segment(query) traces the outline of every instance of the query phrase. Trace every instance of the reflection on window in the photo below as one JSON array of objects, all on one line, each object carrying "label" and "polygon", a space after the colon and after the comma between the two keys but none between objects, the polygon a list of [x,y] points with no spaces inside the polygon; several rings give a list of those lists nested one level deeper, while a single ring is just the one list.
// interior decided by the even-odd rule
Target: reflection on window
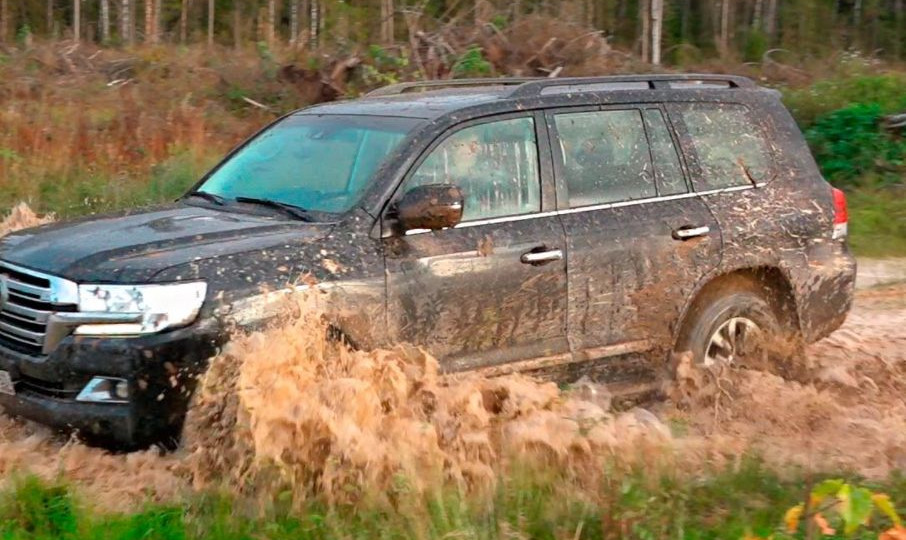
[{"label": "reflection on window", "polygon": [[771,171],[770,155],[761,128],[750,120],[746,106],[740,105],[714,104],[696,104],[681,107],[682,115],[698,158],[702,171],[702,178],[694,178],[693,183],[697,191],[747,185],[767,180]]},{"label": "reflection on window", "polygon": [[687,188],[677,152],[662,113],[657,109],[646,109],[644,113],[652,155],[654,160],[654,168],[658,194],[662,196],[679,194],[687,192]]},{"label": "reflection on window", "polygon": [[288,117],[263,132],[218,167],[199,189],[230,199],[241,196],[271,199],[316,211],[336,213],[347,211],[359,201],[373,175],[389,154],[395,150],[408,132],[418,125],[420,121],[406,118],[341,115],[302,115]]},{"label": "reflection on window", "polygon": [[534,123],[532,118],[518,118],[473,126],[460,130],[444,140],[427,158],[408,181],[405,191],[420,185],[443,184],[457,185],[463,192],[464,200],[463,221],[523,214],[540,211],[540,184]]},{"label": "reflection on window", "polygon": [[656,195],[648,146],[640,112],[635,110],[603,111],[560,114],[555,116],[556,129],[559,134],[563,173],[568,186],[570,208],[597,204],[619,202],[652,197]]}]

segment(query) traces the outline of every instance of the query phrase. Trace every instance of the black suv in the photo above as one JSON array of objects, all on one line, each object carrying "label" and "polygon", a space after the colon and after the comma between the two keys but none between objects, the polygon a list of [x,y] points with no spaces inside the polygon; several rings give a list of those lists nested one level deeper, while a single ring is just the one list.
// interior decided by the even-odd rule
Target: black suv
[{"label": "black suv", "polygon": [[620,388],[652,376],[675,351],[690,351],[700,363],[730,362],[752,353],[754,337],[779,328],[805,342],[817,340],[840,326],[851,304],[856,264],[846,245],[845,197],[823,180],[797,126],[775,92],[741,77],[718,75],[655,75],[584,78],[439,81],[390,86],[355,100],[318,105],[284,116],[237,148],[180,200],[168,206],[48,225],[7,235],[0,243],[0,404],[7,412],[123,445],[145,444],[178,431],[184,417],[192,381],[227,338],[228,326],[252,327],[267,322],[273,291],[314,286],[331,290],[330,324],[337,334],[356,347],[371,348],[395,342],[413,342],[433,352],[447,371],[557,370],[575,376],[592,371]]}]

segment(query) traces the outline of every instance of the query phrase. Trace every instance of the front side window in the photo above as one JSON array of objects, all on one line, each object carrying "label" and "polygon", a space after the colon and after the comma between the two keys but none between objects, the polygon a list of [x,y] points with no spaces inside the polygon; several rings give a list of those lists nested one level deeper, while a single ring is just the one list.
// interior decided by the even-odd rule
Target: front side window
[{"label": "front side window", "polygon": [[772,169],[771,155],[761,127],[751,120],[748,107],[732,104],[691,104],[678,107],[698,160],[702,175],[692,179],[696,191],[751,185],[768,180]]},{"label": "front side window", "polygon": [[464,196],[463,221],[518,215],[540,211],[540,181],[534,121],[531,116],[485,123],[464,128],[444,139],[417,168],[404,187],[402,194],[420,185],[450,184],[460,188]]},{"label": "front side window", "polygon": [[218,167],[198,189],[230,200],[239,197],[251,197],[276,201],[316,212],[341,213],[351,209],[363,196],[371,178],[385,159],[422,120],[409,118],[345,115],[301,115],[289,116],[260,134]]},{"label": "front side window", "polygon": [[561,165],[560,170],[567,184],[570,208],[655,197],[656,193],[650,154],[641,112],[633,109],[555,114],[554,118],[559,140]]}]

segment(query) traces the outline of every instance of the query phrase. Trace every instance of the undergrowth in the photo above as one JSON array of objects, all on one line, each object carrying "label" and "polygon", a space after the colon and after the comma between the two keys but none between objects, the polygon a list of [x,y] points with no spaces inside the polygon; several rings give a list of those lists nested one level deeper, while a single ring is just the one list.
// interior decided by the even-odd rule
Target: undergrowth
[{"label": "undergrowth", "polygon": [[[750,457],[733,466],[694,479],[642,469],[612,473],[594,493],[581,493],[554,476],[530,473],[509,475],[486,500],[451,491],[429,496],[401,498],[393,512],[361,507],[330,507],[314,499],[300,513],[281,510],[278,502],[267,515],[258,515],[249,508],[242,508],[226,495],[206,493],[180,504],[150,504],[129,514],[108,514],[92,508],[68,485],[58,482],[42,482],[30,477],[18,479],[0,497],[0,539],[210,539],[215,540],[260,538],[288,539],[325,538],[528,538],[538,539],[597,538],[741,538],[748,534],[765,537],[781,529],[785,512],[802,499],[802,477],[784,478]],[[879,521],[872,530],[881,530],[887,523]],[[887,487],[898,488],[896,479]]]}]

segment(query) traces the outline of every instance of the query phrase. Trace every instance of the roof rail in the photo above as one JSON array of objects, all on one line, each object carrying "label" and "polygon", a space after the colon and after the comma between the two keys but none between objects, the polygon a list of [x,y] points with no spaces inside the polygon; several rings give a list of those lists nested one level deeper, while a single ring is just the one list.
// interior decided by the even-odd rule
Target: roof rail
[{"label": "roof rail", "polygon": [[427,90],[449,88],[500,86],[514,87],[506,97],[513,98],[525,98],[539,96],[550,90],[562,89],[561,92],[587,92],[592,91],[641,89],[627,86],[636,83],[642,84],[654,89],[669,87],[670,83],[687,83],[690,87],[694,85],[725,85],[730,88],[756,88],[755,83],[750,78],[733,75],[709,74],[650,74],[648,75],[626,75],[562,78],[551,78],[533,77],[458,79],[419,81],[400,83],[382,87],[367,93],[365,97],[393,96],[420,89]]},{"label": "roof rail", "polygon": [[365,97],[371,97],[390,96],[402,94],[412,90],[423,89],[427,90],[460,87],[505,86],[512,86],[521,85],[526,83],[545,80],[542,78],[493,78],[459,79],[417,81],[400,83],[382,87],[367,93]]},{"label": "roof rail", "polygon": [[[710,84],[724,84],[731,88],[756,88],[755,82],[746,77],[731,75],[705,74],[656,74],[652,75],[626,75],[591,77],[561,78],[552,78],[536,79],[524,82],[512,90],[507,97],[512,98],[525,98],[538,96],[543,94],[546,89],[564,88],[566,92],[571,88],[575,88],[574,92],[595,91],[594,86],[612,84],[617,85],[629,83],[640,83],[647,84],[649,88],[661,88],[668,87],[669,83],[676,82],[705,85]],[[582,90],[583,86],[592,87],[591,90]]]}]

